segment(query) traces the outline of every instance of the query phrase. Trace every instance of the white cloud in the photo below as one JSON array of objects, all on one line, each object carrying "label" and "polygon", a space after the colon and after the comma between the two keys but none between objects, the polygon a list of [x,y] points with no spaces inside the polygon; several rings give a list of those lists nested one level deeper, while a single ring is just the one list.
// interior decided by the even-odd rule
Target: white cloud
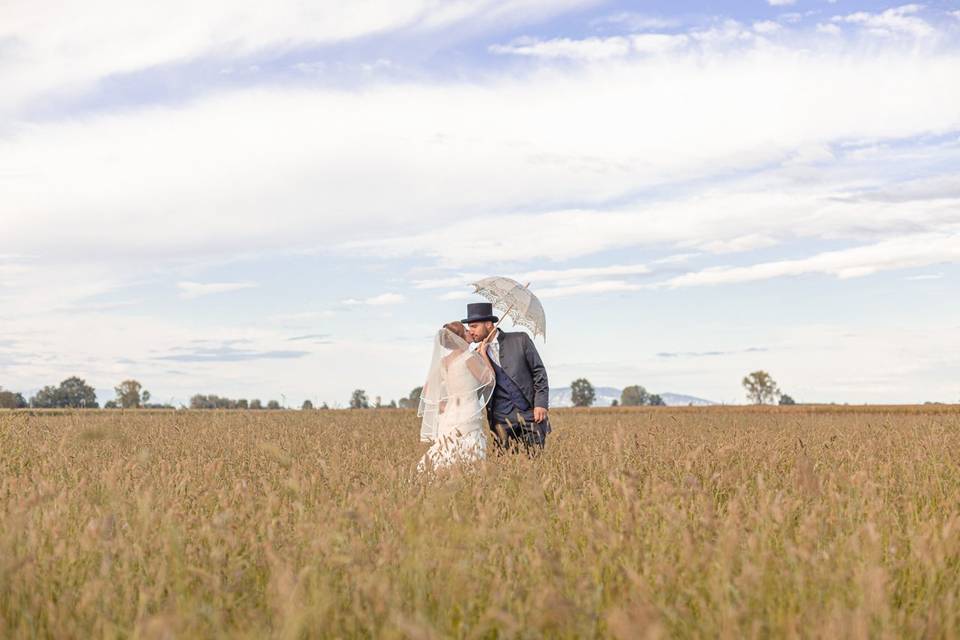
[{"label": "white cloud", "polygon": [[787,6],[795,4],[796,0],[767,0],[769,5],[774,6]]},{"label": "white cloud", "polygon": [[336,311],[326,309],[315,311],[305,311],[290,313],[282,313],[271,316],[267,319],[273,323],[278,323],[285,326],[312,326],[316,321],[329,319],[336,316]]},{"label": "white cloud", "polygon": [[213,294],[229,292],[257,287],[257,283],[247,282],[233,282],[203,283],[187,281],[177,282],[177,287],[181,293],[181,297],[187,299],[192,299]]},{"label": "white cloud", "polygon": [[753,22],[753,28],[756,32],[765,34],[770,33],[774,33],[783,29],[781,24],[777,22],[768,20]]},{"label": "white cloud", "polygon": [[835,155],[828,145],[822,144],[808,144],[800,146],[796,149],[788,162],[795,165],[823,163],[831,161],[835,159]]},{"label": "white cloud", "polygon": [[[512,276],[522,281],[538,281],[537,294],[543,298],[554,298],[585,294],[621,291],[625,292],[664,287],[681,287],[743,283],[781,277],[817,274],[846,278],[862,277],[883,271],[921,267],[944,263],[960,263],[960,231],[956,232],[924,233],[896,237],[872,244],[834,251],[823,252],[807,258],[766,262],[743,267],[712,267],[678,276],[656,283],[642,283],[623,280],[593,279],[602,276],[640,274],[649,274],[652,270],[642,265],[544,271],[538,279],[536,272]],[[706,243],[700,247],[715,254],[773,246],[774,241],[764,236],[742,236],[727,242]],[[457,277],[421,282],[424,287],[450,286],[457,282]],[[457,300],[469,297],[469,292],[454,291],[441,296],[445,300]],[[942,277],[924,275],[907,278],[915,280],[931,279]],[[956,220],[955,228],[960,229],[960,219]],[[672,260],[675,265],[683,260]]]},{"label": "white cloud", "polygon": [[0,113],[17,108],[46,94],[80,91],[107,77],[168,64],[181,64],[202,57],[230,59],[263,51],[284,52],[308,45],[339,42],[399,30],[422,32],[467,23],[472,27],[517,23],[589,4],[594,0],[479,0],[471,2],[436,3],[430,0],[353,0],[310,3],[282,0],[268,4],[251,0],[191,2],[187,0],[172,0],[159,4],[104,0],[59,2],[52,4],[16,0],[5,3],[0,28],[0,42],[6,41],[0,64],[0,82],[4,87]]},{"label": "white cloud", "polygon": [[[579,281],[584,279],[607,276],[648,274],[651,270],[648,266],[641,264],[632,264],[628,265],[613,265],[601,267],[589,267],[532,271],[517,273],[501,274],[523,283],[529,282],[541,284],[546,283]],[[420,289],[443,288],[457,286],[467,286],[476,281],[493,274],[482,275],[478,273],[413,281],[414,287]]]},{"label": "white cloud", "polygon": [[364,300],[366,304],[375,306],[397,304],[404,302],[405,298],[403,295],[395,293],[385,293]]},{"label": "white cloud", "polygon": [[0,287],[10,286],[8,283],[16,277],[26,273],[29,271],[29,267],[23,264],[10,263],[12,264],[0,264]]},{"label": "white cloud", "polygon": [[631,36],[630,41],[634,52],[642,54],[660,54],[679,49],[689,43],[689,36],[682,34],[661,34],[651,33]]},{"label": "white cloud", "polygon": [[[635,283],[622,280],[601,279],[613,276],[646,275],[651,273],[651,269],[646,265],[635,264],[546,270],[540,270],[505,275],[523,284],[529,283],[539,296],[545,298],[566,297],[575,295],[619,291],[635,291],[643,288]],[[460,277],[441,278],[418,281],[415,286],[419,288],[437,288],[461,285],[463,289],[448,292],[440,296],[439,300],[454,300],[469,299],[474,295],[472,289],[467,285],[485,276],[472,276],[468,278]]]},{"label": "white cloud", "polygon": [[[589,63],[593,63],[622,58],[632,55],[662,55],[683,49],[693,44],[712,47],[740,40],[750,40],[753,36],[734,21],[726,21],[719,26],[703,29],[695,29],[687,33],[642,33],[625,36],[593,37],[581,39],[559,38],[542,40],[528,37],[519,38],[506,45],[493,45],[489,48],[492,53],[518,55],[548,60],[566,59]],[[764,28],[762,23],[758,31]]]},{"label": "white cloud", "polygon": [[665,29],[678,26],[680,24],[678,20],[674,18],[666,18],[658,16],[654,16],[633,12],[621,12],[590,21],[593,26],[604,25],[613,25],[620,26],[633,31],[654,30]]},{"label": "white cloud", "polygon": [[[842,239],[856,243],[866,237],[898,236],[909,230],[950,234],[960,222],[960,192],[944,190],[946,182],[921,180],[922,185],[898,184],[893,198],[884,187],[863,190],[863,177],[857,176],[857,190],[843,183],[831,184],[830,179],[844,179],[849,167],[840,163],[831,167],[832,177],[814,173],[822,183],[810,183],[807,167],[797,174],[797,185],[785,179],[799,170],[789,165],[778,180],[770,176],[678,199],[610,210],[573,210],[492,217],[480,228],[471,221],[436,228],[424,233],[346,243],[343,251],[389,257],[434,257],[439,264],[452,268],[490,266],[522,256],[528,260],[569,260],[614,249],[667,247],[694,248],[718,254],[750,251],[797,239]],[[876,179],[883,183],[883,176],[877,173]],[[949,174],[956,184],[957,174]]]},{"label": "white cloud", "polygon": [[459,286],[465,286],[486,276],[482,274],[474,273],[472,274],[461,274],[454,276],[416,280],[412,282],[415,289],[428,289],[443,288]]},{"label": "white cloud", "polygon": [[675,277],[665,282],[666,286],[677,287],[742,283],[787,276],[797,276],[809,274],[824,274],[844,278],[860,277],[892,269],[913,268],[948,262],[960,262],[960,233],[954,234],[915,234],[849,249],[825,252],[804,259],[776,261],[741,267],[715,267]]},{"label": "white cloud", "polygon": [[705,29],[691,31],[690,36],[702,45],[711,48],[734,45],[744,43],[753,43],[756,35],[736,20],[728,19],[715,26]]},{"label": "white cloud", "polygon": [[363,299],[351,298],[343,300],[342,304],[350,306],[360,305],[379,306],[398,304],[405,301],[405,297],[401,294],[389,292]]},{"label": "white cloud", "polygon": [[685,263],[701,254],[697,253],[683,253],[681,254],[676,254],[654,260],[652,264],[663,265],[676,265]]},{"label": "white cloud", "polygon": [[616,37],[578,39],[560,38],[543,41],[527,39],[520,39],[506,45],[492,45],[489,51],[500,54],[509,54],[545,58],[570,58],[579,60],[594,61],[626,56],[631,50],[630,41],[624,37]]},{"label": "white cloud", "polygon": [[[141,273],[122,274],[110,265],[84,261],[42,260],[33,257],[10,264],[0,279],[0,319],[5,321],[16,318],[36,317],[46,313],[52,313],[103,303],[92,303],[91,299],[111,292],[124,285],[135,284],[145,284]],[[5,222],[0,213],[0,222]]]},{"label": "white cloud", "polygon": [[463,300],[470,299],[475,295],[469,291],[456,290],[458,291],[451,291],[441,295],[438,299],[443,300]]},{"label": "white cloud", "polygon": [[[4,180],[4,228],[0,251],[17,251],[65,261],[101,261],[110,273],[134,273],[176,260],[217,259],[248,252],[281,251],[334,244],[365,236],[373,245],[403,229],[429,240],[418,231],[443,224],[452,212],[502,213],[522,207],[546,212],[538,229],[535,214],[497,218],[514,221],[525,238],[546,234],[534,249],[468,224],[459,228],[465,239],[478,233],[479,245],[451,238],[466,263],[503,256],[505,247],[526,260],[554,250],[559,258],[648,242],[696,240],[705,232],[699,218],[711,221],[708,242],[760,231],[730,227],[740,217],[736,210],[716,211],[705,198],[695,213],[647,222],[621,210],[593,217],[587,205],[581,213],[555,211],[558,203],[604,204],[650,188],[775,165],[795,156],[798,149],[844,140],[900,138],[960,129],[960,87],[953,81],[960,59],[956,52],[892,47],[888,50],[828,49],[815,53],[767,48],[708,58],[681,53],[559,72],[543,71],[471,85],[379,85],[355,91],[273,89],[230,92],[176,107],[129,111],[66,121],[20,124],[0,142],[0,175],[17,174]],[[450,252],[417,241],[417,251],[431,255]],[[97,219],[97,225],[73,222]]]},{"label": "white cloud", "polygon": [[933,35],[935,31],[931,25],[915,15],[922,11],[923,6],[918,4],[910,4],[888,9],[879,13],[860,12],[834,17],[833,21],[858,25],[873,34],[882,36],[901,35],[906,35],[917,38],[924,38]]},{"label": "white cloud", "polygon": [[699,247],[705,251],[716,254],[733,253],[749,251],[760,248],[774,246],[779,243],[775,238],[761,234],[749,234],[723,240],[716,240],[699,245]]},{"label": "white cloud", "polygon": [[564,282],[604,276],[640,275],[650,273],[650,268],[642,264],[632,264],[628,265],[614,265],[602,267],[594,267],[572,268],[556,270],[536,270],[517,275],[513,278],[521,282]]},{"label": "white cloud", "polygon": [[600,280],[538,289],[536,293],[539,298],[548,299],[591,294],[637,291],[646,287],[639,284],[621,280]]}]

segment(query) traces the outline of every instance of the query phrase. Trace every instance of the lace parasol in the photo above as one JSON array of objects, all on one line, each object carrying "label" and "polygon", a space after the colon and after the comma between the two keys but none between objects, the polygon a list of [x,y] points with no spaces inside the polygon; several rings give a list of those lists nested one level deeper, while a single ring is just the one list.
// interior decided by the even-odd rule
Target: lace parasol
[{"label": "lace parasol", "polygon": [[535,337],[540,334],[545,339],[545,332],[546,324],[545,315],[541,302],[528,288],[529,284],[523,285],[512,279],[505,277],[488,277],[473,283],[476,293],[490,301],[495,309],[501,311],[504,317],[510,317],[514,324],[529,329]]}]

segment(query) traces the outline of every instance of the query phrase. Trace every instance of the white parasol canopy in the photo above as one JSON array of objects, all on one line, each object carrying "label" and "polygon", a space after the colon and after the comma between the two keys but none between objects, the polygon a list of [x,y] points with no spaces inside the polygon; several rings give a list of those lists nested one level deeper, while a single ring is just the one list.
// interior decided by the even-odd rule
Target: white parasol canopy
[{"label": "white parasol canopy", "polygon": [[545,315],[541,302],[528,288],[529,284],[523,285],[513,279],[498,276],[485,278],[473,283],[476,293],[490,301],[495,309],[502,312],[504,317],[509,317],[515,325],[526,327],[533,333],[534,337],[541,335],[545,339],[545,332],[546,324]]}]

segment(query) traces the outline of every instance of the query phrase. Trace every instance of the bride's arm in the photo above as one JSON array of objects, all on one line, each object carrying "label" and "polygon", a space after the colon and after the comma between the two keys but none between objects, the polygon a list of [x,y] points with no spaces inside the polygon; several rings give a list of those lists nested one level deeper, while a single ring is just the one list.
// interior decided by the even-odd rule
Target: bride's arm
[{"label": "bride's arm", "polygon": [[467,361],[467,365],[475,379],[485,384],[489,384],[494,378],[494,371],[489,359],[489,356],[486,352],[486,342],[480,342],[480,348],[473,354],[481,356],[479,358],[475,357],[469,357]]}]

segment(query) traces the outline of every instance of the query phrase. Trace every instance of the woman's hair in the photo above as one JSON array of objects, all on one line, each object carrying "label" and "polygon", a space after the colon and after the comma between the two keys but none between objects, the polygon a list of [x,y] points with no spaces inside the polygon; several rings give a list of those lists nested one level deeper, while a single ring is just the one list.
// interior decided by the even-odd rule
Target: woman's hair
[{"label": "woman's hair", "polygon": [[[462,322],[454,321],[443,325],[443,328],[453,333],[466,342],[467,340],[466,330]],[[441,344],[446,348],[454,348],[461,347],[463,346],[453,339],[444,331],[441,335]]]}]

